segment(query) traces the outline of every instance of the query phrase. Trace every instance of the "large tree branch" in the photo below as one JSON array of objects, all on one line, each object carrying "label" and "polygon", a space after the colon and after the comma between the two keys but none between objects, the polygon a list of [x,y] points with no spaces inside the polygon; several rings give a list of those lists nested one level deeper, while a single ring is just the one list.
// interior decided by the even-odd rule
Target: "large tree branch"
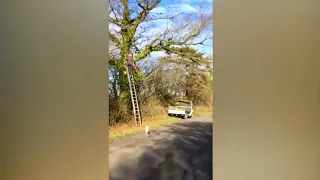
[{"label": "large tree branch", "polygon": [[116,36],[117,35],[112,34],[109,30],[109,37],[112,42],[115,43],[116,46],[119,47],[120,47],[121,42],[120,41]]},{"label": "large tree branch", "polygon": [[[145,58],[155,51],[164,51],[168,53],[172,53],[177,54],[184,57],[183,52],[179,51],[180,48],[174,47],[172,46],[180,46],[193,45],[204,44],[202,43],[208,39],[205,39],[202,41],[195,43],[188,43],[191,39],[196,38],[206,26],[210,24],[210,22],[205,22],[207,23],[202,24],[199,29],[192,33],[192,31],[188,36],[184,37],[182,41],[173,41],[172,38],[166,39],[165,40],[162,36],[166,35],[166,33],[159,35],[161,36],[153,40],[142,50],[135,56],[135,60],[138,61]],[[198,59],[193,57],[188,58],[197,63],[198,63]],[[158,41],[157,45],[155,43]]]},{"label": "large tree branch", "polygon": [[162,0],[156,0],[154,3],[154,4],[149,5],[148,3],[149,1],[147,0],[146,1],[142,1],[146,3],[146,5],[143,5],[143,3],[137,1],[138,5],[142,10],[138,15],[138,16],[130,21],[131,24],[133,24],[132,30],[135,32],[138,26],[144,21],[145,21],[150,11],[156,7],[161,1]]}]

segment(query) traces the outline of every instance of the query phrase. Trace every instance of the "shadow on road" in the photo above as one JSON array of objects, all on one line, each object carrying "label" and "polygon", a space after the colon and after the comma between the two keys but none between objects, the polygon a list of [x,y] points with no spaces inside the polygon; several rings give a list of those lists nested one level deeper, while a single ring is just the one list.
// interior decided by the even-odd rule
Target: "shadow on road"
[{"label": "shadow on road", "polygon": [[[116,167],[117,171],[110,170],[110,180],[187,180],[191,179],[198,180],[212,180],[212,122],[183,122],[170,127],[169,126],[163,130],[153,133],[150,142],[140,146],[144,150],[139,158],[137,163],[132,164],[124,160]],[[132,153],[139,150],[132,147]]]}]

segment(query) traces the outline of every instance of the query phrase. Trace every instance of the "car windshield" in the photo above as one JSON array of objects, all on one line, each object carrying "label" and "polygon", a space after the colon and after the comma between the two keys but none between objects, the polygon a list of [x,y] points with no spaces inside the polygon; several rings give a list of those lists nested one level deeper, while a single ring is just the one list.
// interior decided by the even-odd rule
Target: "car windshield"
[{"label": "car windshield", "polygon": [[178,106],[184,106],[191,107],[191,103],[189,102],[177,101],[176,104]]}]

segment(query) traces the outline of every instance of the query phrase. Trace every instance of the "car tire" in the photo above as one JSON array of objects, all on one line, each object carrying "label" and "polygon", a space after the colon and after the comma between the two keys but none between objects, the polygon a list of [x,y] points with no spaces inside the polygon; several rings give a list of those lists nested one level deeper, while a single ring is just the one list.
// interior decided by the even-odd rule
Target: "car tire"
[{"label": "car tire", "polygon": [[188,116],[184,115],[183,114],[182,119],[186,119],[186,117]]}]

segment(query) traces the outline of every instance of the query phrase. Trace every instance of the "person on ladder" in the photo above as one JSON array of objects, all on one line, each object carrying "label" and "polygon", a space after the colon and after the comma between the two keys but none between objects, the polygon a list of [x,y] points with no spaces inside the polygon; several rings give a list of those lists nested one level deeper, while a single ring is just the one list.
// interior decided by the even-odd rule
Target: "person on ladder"
[{"label": "person on ladder", "polygon": [[133,57],[130,53],[127,58],[127,62],[129,73],[130,76],[132,74],[132,70],[136,70],[137,67],[136,66],[133,60]]}]

